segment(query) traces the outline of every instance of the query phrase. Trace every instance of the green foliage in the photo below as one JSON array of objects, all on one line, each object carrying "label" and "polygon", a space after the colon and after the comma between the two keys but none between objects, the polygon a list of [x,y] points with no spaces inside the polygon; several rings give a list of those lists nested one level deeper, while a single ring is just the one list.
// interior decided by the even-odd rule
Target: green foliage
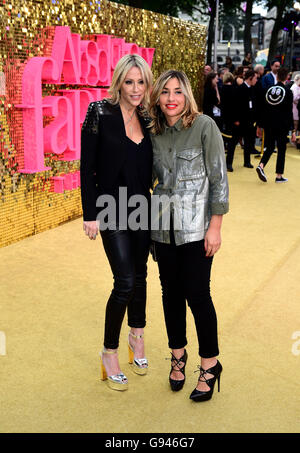
[{"label": "green foliage", "polygon": [[284,3],[286,8],[288,7],[292,7],[295,1],[296,0],[264,0],[263,3],[268,10],[272,9],[274,7],[278,7],[282,5]]}]

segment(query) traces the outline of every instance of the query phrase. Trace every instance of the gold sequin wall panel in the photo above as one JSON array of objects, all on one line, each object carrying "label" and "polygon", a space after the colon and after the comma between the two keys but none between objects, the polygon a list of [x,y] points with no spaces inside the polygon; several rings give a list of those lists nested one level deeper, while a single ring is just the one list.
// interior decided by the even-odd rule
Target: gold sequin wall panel
[{"label": "gold sequin wall panel", "polygon": [[[206,27],[148,11],[136,9],[104,0],[28,0],[0,0],[0,30],[1,34],[0,51],[0,247],[7,245],[75,218],[81,215],[79,168],[80,128],[88,102],[105,97],[110,75],[118,56],[118,49],[123,49],[123,53],[138,51],[142,56],[147,55],[152,60],[152,68],[155,78],[162,71],[172,68],[184,70],[190,78],[196,99],[200,99],[200,88],[203,82],[202,73],[205,55]],[[99,69],[96,77],[89,59],[100,45],[108,48],[113,41],[115,47],[108,52],[98,52]],[[81,72],[77,74],[73,64],[76,59]],[[76,50],[80,56],[80,64],[73,55]],[[59,54],[62,47],[66,49],[63,57]],[[54,48],[58,63],[53,62]],[[79,111],[76,106],[81,101]],[[111,59],[108,64],[108,53]],[[86,46],[89,41],[89,51]]]}]

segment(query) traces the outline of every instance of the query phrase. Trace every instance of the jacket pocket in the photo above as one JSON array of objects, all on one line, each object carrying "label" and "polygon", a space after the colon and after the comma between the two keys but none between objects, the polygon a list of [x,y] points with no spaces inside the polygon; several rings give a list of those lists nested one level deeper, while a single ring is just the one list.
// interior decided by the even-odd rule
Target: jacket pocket
[{"label": "jacket pocket", "polygon": [[204,171],[203,157],[201,148],[188,148],[190,149],[185,149],[177,152],[176,155],[177,177],[177,181],[184,181],[198,179],[203,175]]}]

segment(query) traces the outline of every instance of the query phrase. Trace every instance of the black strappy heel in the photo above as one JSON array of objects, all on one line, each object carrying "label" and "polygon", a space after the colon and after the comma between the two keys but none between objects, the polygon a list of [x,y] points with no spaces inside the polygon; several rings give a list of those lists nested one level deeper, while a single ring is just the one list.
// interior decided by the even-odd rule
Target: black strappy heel
[{"label": "black strappy heel", "polygon": [[[171,370],[169,376],[169,380],[172,391],[178,391],[182,389],[184,385],[185,381],[185,368],[187,360],[188,355],[186,350],[184,350],[184,354],[181,358],[177,359],[173,354],[171,351]],[[176,371],[180,371],[184,377],[184,379],[180,380],[175,380],[171,378],[171,374],[173,370]],[[185,364],[180,368],[179,365],[181,361]],[[172,363],[175,362],[174,366]]]},{"label": "black strappy heel", "polygon": [[[220,376],[223,368],[218,359],[215,366],[205,370],[199,365],[199,370],[194,371],[197,372],[200,370],[200,375],[198,381],[204,382],[210,387],[210,391],[200,391],[195,388],[193,392],[191,393],[190,397],[193,401],[198,402],[206,401],[212,398],[214,387],[216,380],[218,380],[218,393],[220,390]],[[214,377],[207,379],[205,376],[205,374],[212,374]]]}]

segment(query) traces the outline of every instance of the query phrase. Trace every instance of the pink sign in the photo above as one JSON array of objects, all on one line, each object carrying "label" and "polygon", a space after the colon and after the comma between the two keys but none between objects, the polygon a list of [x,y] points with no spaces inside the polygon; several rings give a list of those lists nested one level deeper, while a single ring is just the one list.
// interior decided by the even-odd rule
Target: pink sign
[{"label": "pink sign", "polygon": [[[28,60],[23,74],[22,87],[22,104],[17,106],[23,109],[24,150],[24,168],[18,171],[24,173],[32,173],[41,172],[51,169],[45,166],[44,159],[46,153],[53,153],[58,155],[60,160],[71,161],[80,159],[80,141],[81,129],[89,103],[100,100],[107,96],[107,88],[110,84],[114,68],[119,59],[125,54],[136,53],[142,56],[151,67],[155,48],[142,48],[133,43],[126,43],[124,39],[116,38],[110,35],[93,35],[91,40],[81,40],[80,34],[72,34],[69,27],[56,26],[51,57],[34,57]],[[54,177],[54,191],[70,190],[79,186],[77,172],[68,177],[67,175]],[[58,95],[42,97],[42,86],[46,84],[85,86],[80,89],[57,90]],[[54,118],[51,123],[43,128],[43,116],[50,116]]]}]

